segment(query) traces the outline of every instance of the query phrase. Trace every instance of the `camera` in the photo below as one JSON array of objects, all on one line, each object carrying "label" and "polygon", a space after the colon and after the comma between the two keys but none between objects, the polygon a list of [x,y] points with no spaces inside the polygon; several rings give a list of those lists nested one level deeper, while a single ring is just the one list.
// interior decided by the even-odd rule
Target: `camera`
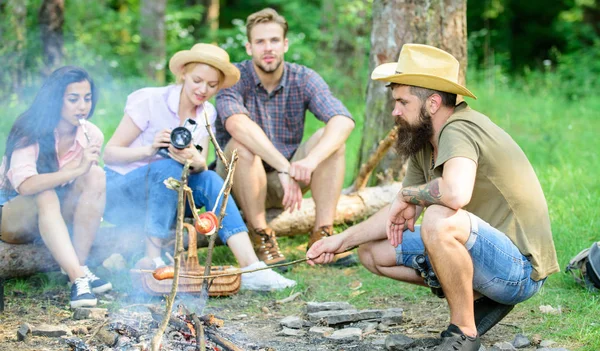
[{"label": "camera", "polygon": [[[192,141],[193,137],[193,133],[197,127],[197,123],[191,119],[186,119],[183,126],[178,127],[172,130],[170,137],[170,141],[173,146],[178,149],[183,149],[187,147]],[[157,154],[165,158],[169,158],[168,151],[168,147],[163,147],[158,150]],[[199,146],[195,146],[201,151],[203,149]]]}]

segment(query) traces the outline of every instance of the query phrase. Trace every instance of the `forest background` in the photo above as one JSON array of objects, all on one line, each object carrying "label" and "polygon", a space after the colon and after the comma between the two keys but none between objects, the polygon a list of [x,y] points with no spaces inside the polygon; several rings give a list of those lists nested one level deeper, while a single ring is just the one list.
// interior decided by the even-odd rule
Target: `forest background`
[{"label": "forest background", "polygon": [[[307,65],[321,74],[332,90],[348,107],[358,123],[348,142],[346,184],[352,183],[361,162],[363,126],[369,69],[374,0],[88,0],[74,1],[54,0],[0,0],[0,154],[4,152],[6,137],[15,118],[28,107],[44,78],[56,67],[66,64],[82,66],[91,72],[100,89],[100,99],[93,120],[109,139],[122,116],[126,96],[138,88],[171,83],[173,78],[166,68],[170,56],[178,50],[189,49],[195,42],[216,42],[228,51],[233,61],[248,59],[243,46],[246,40],[244,22],[248,14],[268,6],[276,9],[288,19],[290,48],[284,59]],[[561,267],[565,267],[571,257],[600,238],[598,231],[600,148],[598,109],[600,102],[597,92],[600,85],[600,2],[596,0],[477,0],[466,5],[468,62],[467,85],[480,99],[467,101],[508,131],[528,155],[542,183],[549,205],[555,241]],[[599,298],[576,285],[568,275],[560,273],[551,277],[540,294],[523,305],[522,310],[537,314],[539,305],[561,306],[562,315],[545,315],[522,327],[527,333],[542,332],[581,350],[600,350]],[[373,281],[373,294],[391,294],[396,285]],[[368,293],[355,298],[359,303],[369,304]],[[317,122],[307,124],[307,135],[318,128]],[[163,13],[164,22],[154,22],[156,13]],[[333,292],[323,292],[328,299]]]}]

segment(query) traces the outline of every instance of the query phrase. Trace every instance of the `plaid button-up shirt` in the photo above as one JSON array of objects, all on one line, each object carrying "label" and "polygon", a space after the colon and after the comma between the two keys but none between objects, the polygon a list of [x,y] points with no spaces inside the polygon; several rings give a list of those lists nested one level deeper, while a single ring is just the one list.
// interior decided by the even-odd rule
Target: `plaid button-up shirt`
[{"label": "plaid button-up shirt", "polygon": [[314,71],[302,65],[284,62],[284,70],[282,78],[279,84],[271,93],[267,92],[261,83],[255,71],[251,60],[235,64],[241,70],[241,80],[231,88],[221,90],[216,97],[216,105],[218,117],[215,123],[217,140],[223,149],[231,137],[224,127],[226,119],[235,114],[244,114],[259,125],[276,148],[289,160],[293,155],[302,141],[304,129],[306,109],[310,111],[320,120],[326,123],[330,119],[337,115],[342,115],[352,119],[351,114],[339,100],[333,96],[324,80]]}]

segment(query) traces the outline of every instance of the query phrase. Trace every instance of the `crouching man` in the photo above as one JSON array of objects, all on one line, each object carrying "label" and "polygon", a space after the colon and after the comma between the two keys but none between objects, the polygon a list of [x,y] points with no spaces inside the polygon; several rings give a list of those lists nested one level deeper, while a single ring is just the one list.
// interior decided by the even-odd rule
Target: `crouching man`
[{"label": "crouching man", "polygon": [[[402,49],[398,62],[384,64],[373,70],[372,79],[388,82],[395,102],[393,114],[400,129],[397,148],[409,156],[408,170],[401,190],[390,204],[367,220],[335,236],[324,238],[313,245],[307,253],[311,265],[331,262],[333,255],[358,245],[361,263],[373,273],[397,280],[420,285],[440,285],[450,308],[450,325],[442,334],[442,342],[437,351],[479,350],[481,336],[511,311],[514,305],[528,299],[538,292],[548,275],[559,270],[551,230],[547,204],[536,174],[524,153],[512,138],[486,116],[472,109],[464,102],[456,104],[457,94],[476,98],[468,89],[458,84],[459,62],[446,52],[427,45],[405,44]],[[420,227],[414,223],[426,208]],[[431,271],[425,280],[418,272]]]}]

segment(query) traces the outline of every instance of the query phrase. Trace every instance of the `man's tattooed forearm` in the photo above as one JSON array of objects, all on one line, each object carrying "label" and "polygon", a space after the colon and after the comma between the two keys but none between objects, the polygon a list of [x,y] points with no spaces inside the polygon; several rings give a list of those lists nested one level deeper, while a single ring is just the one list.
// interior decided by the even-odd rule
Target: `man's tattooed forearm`
[{"label": "man's tattooed forearm", "polygon": [[442,204],[441,199],[442,195],[440,191],[438,178],[430,182],[420,186],[403,188],[402,193],[404,200],[413,204],[425,207],[434,204]]}]

